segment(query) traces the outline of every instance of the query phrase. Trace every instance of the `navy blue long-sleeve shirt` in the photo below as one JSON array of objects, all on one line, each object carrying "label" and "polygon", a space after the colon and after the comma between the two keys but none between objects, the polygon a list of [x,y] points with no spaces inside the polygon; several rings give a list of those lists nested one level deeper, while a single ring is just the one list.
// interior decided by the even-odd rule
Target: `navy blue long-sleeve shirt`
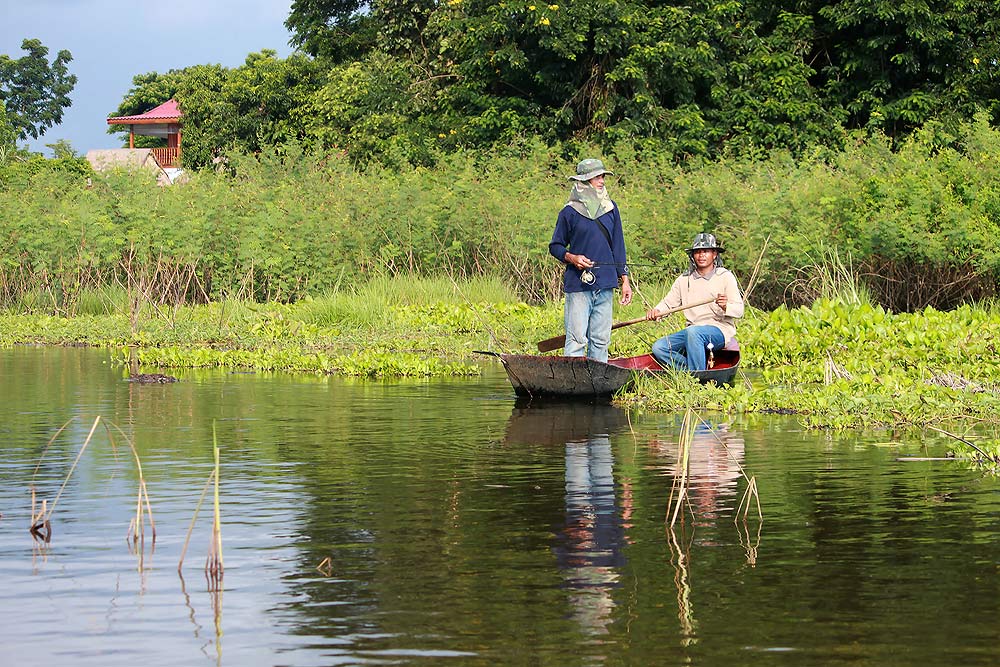
[{"label": "navy blue long-sleeve shirt", "polygon": [[[626,264],[626,252],[621,219],[616,203],[612,210],[595,220],[588,219],[568,204],[560,211],[548,252],[563,263],[566,252],[584,255],[599,265],[590,270],[596,278],[593,284],[587,285],[581,281],[581,271],[567,262],[564,277],[564,292],[575,292],[602,289],[613,289],[618,286],[620,276],[629,274]],[[598,223],[605,227],[611,240],[610,247],[606,236],[597,228]]]}]

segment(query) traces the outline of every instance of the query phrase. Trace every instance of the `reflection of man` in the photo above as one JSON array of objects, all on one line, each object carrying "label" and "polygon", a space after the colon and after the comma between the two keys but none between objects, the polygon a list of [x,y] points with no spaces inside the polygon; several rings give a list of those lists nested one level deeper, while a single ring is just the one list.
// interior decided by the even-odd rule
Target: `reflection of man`
[{"label": "reflection of man", "polygon": [[[726,498],[736,499],[744,454],[744,442],[741,433],[729,431],[726,425],[699,422],[695,429],[688,458],[688,497],[693,506],[696,520],[707,521],[716,519],[724,508],[735,512],[735,505],[721,507]],[[665,456],[676,458],[678,454],[678,443],[652,440],[649,445]]]},{"label": "reflection of man", "polygon": [[611,446],[608,435],[594,435],[584,441],[570,441],[565,444],[566,462],[565,525],[559,535],[555,551],[567,585],[570,589],[574,615],[584,629],[592,633],[606,633],[614,603],[612,592],[619,579],[619,569],[625,562],[621,551],[624,539],[624,528],[617,510]]},{"label": "reflection of man", "polygon": [[607,633],[615,603],[613,595],[624,560],[622,551],[632,506],[628,480],[621,480],[622,494],[620,503],[616,498],[612,448],[610,437],[629,422],[623,409],[604,403],[535,403],[523,401],[512,410],[505,437],[507,443],[545,444],[565,447],[565,522],[557,527],[553,550],[564,579],[574,618],[586,632],[593,634]]}]

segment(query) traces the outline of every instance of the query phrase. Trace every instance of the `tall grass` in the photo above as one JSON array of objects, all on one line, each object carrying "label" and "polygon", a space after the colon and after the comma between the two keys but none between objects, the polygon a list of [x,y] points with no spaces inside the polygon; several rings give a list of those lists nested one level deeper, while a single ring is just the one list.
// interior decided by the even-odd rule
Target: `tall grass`
[{"label": "tall grass", "polygon": [[392,321],[395,307],[440,303],[449,305],[514,303],[518,301],[518,295],[499,278],[488,276],[472,277],[459,283],[447,277],[381,274],[356,284],[342,285],[336,290],[315,298],[299,302],[292,308],[293,316],[305,322],[326,327],[346,327],[372,330],[382,328]]},{"label": "tall grass", "polygon": [[107,285],[81,290],[78,296],[75,315],[105,316],[128,312],[129,305],[128,296],[125,290],[119,286],[111,285]]},{"label": "tall grass", "polygon": [[849,252],[843,254],[837,248],[820,243],[816,251],[807,255],[811,262],[799,270],[800,277],[790,286],[797,300],[811,302],[821,298],[853,305],[871,305],[873,301],[871,292],[855,269]]},{"label": "tall grass", "polygon": [[[99,175],[90,187],[74,174],[41,172],[17,185],[0,184],[0,307],[19,304],[65,316],[77,308],[94,313],[106,305],[84,291],[129,280],[153,303],[235,300],[287,303],[353,293],[355,283],[377,292],[386,276],[446,277],[444,283],[490,276],[527,302],[559,299],[561,267],[547,248],[575,160],[563,148],[530,144],[520,153],[461,152],[441,157],[433,168],[357,169],[346,159],[285,150],[232,158],[237,178],[205,171],[181,187],[158,188],[128,174]],[[579,148],[580,153],[599,155],[618,173],[607,185],[622,214],[630,262],[665,281],[687,265],[684,250],[698,231],[714,232],[726,248],[727,266],[748,282],[768,238],[753,305],[767,310],[781,303],[808,303],[807,292],[788,291],[806,265],[821,272],[831,258],[816,257],[824,243],[850,258],[881,305],[914,311],[930,304],[940,309],[997,295],[1000,273],[1000,164],[1000,131],[980,117],[962,127],[948,146],[934,136],[919,136],[895,148],[879,137],[861,137],[842,151],[795,159],[779,151],[757,159],[723,159],[680,166],[626,149]],[[358,317],[378,322],[382,313],[364,312]],[[836,270],[818,278],[821,283],[838,279]],[[334,303],[324,317],[343,317]]]}]

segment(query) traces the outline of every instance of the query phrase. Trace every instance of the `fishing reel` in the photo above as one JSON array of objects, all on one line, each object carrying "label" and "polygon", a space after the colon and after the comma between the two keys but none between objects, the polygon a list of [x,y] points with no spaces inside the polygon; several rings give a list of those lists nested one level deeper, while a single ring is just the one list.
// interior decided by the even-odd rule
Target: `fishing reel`
[{"label": "fishing reel", "polygon": [[581,282],[586,285],[593,285],[596,281],[596,277],[594,273],[588,269],[581,272],[580,277]]}]

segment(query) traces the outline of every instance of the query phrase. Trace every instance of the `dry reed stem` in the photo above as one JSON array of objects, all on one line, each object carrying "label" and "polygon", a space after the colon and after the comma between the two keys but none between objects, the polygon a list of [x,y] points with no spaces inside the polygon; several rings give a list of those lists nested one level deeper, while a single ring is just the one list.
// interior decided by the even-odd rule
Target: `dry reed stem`
[{"label": "dry reed stem", "polygon": [[49,543],[51,539],[51,523],[45,518],[46,512],[47,500],[43,499],[41,509],[36,513],[35,509],[36,505],[36,496],[35,491],[32,487],[31,493],[32,497],[31,519],[29,531],[33,537],[46,543]]},{"label": "dry reed stem", "polygon": [[185,556],[192,532],[205,497],[215,477],[215,470],[213,470],[207,480],[195,509],[195,511],[189,526],[183,546],[182,551],[178,565],[178,572],[181,572]]},{"label": "dry reed stem", "polygon": [[753,499],[756,503],[758,519],[762,521],[762,514],[755,476],[747,478],[745,474],[741,472],[744,477],[748,479],[748,484],[742,497],[736,513],[737,517],[742,509],[743,514],[742,518],[745,522],[750,508],[750,500]]},{"label": "dry reed stem", "polygon": [[759,272],[766,249],[769,243],[770,235],[769,233],[765,239],[760,253],[752,271],[746,287],[743,293],[744,301],[749,302],[750,297],[756,285]]},{"label": "dry reed stem", "polygon": [[[156,530],[140,458],[137,450],[132,441],[119,426],[113,425],[116,430],[121,434],[133,454],[138,474],[139,486],[136,502],[136,515],[131,521],[127,539],[131,539],[133,543],[144,540],[144,522],[143,505],[145,505],[145,513],[148,517],[152,535],[152,543],[155,548]],[[114,448],[114,435],[106,424],[105,428]]]},{"label": "dry reed stem", "polygon": [[[502,343],[490,323],[481,314],[468,298],[453,276],[449,272],[448,276],[453,286],[454,291],[459,295],[470,309],[473,314],[488,333],[492,342],[500,349],[510,353],[510,348]],[[509,335],[513,338],[512,332],[506,327],[504,327]],[[502,320],[499,324],[503,326]]]},{"label": "dry reed stem", "polygon": [[81,449],[78,453],[57,494],[48,512],[45,516],[45,521],[50,522],[58,501],[61,495],[79,462],[83,454],[86,450],[101,419],[99,415],[93,424]]},{"label": "dry reed stem", "polygon": [[688,408],[683,418],[679,443],[678,465],[667,506],[667,514],[671,528],[675,525],[687,494],[688,477],[689,473],[690,454],[694,433],[694,419],[693,410]]},{"label": "dry reed stem", "polygon": [[[668,501],[667,516],[671,529],[678,518],[682,502],[686,498],[689,478],[689,464],[691,448],[693,444],[695,426],[696,422],[708,425],[705,421],[695,415],[692,409],[688,408],[683,419],[679,441],[678,468]],[[735,464],[741,477],[747,480],[747,485],[733,521],[738,519],[741,511],[744,522],[749,514],[751,499],[756,504],[758,519],[762,521],[763,517],[756,480],[755,476],[748,475],[742,464],[732,453],[728,445],[719,437],[714,429],[709,429],[717,442],[723,446],[729,459]]]},{"label": "dry reed stem", "polygon": [[220,454],[216,434],[215,425],[213,422],[213,442],[215,469],[214,482],[214,516],[211,546],[206,561],[205,569],[210,585],[220,586],[224,571],[224,566],[222,550],[221,527],[221,519],[219,485]]},{"label": "dry reed stem", "polygon": [[78,418],[74,416],[64,423],[49,440],[45,447],[43,448],[41,456],[39,458],[32,476],[32,488],[34,488],[34,483],[39,469],[44,458],[52,444],[59,436],[68,425]]},{"label": "dry reed stem", "polygon": [[930,425],[925,425],[926,428],[950,437],[970,447],[980,454],[984,458],[994,464],[1000,463],[1000,457],[990,454],[972,442],[960,436]]}]

